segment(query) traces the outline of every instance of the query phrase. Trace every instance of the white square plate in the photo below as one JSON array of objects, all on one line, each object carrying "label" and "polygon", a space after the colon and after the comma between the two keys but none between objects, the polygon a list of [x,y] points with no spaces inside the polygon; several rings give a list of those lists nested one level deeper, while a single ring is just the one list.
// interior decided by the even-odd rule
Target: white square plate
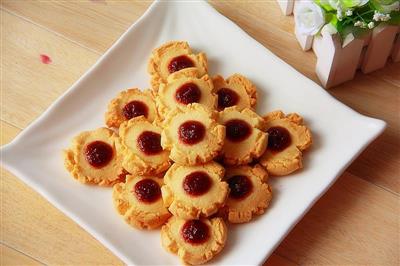
[{"label": "white square plate", "polygon": [[155,2],[145,13],[105,54],[100,60],[38,119],[27,128],[11,143],[2,148],[2,161],[7,168],[89,232],[128,264],[146,265],[177,264],[179,259],[161,249],[159,230],[150,232],[133,229],[119,217],[113,207],[111,199],[111,189],[82,185],[72,179],[64,168],[60,151],[68,146],[72,137],[82,131],[104,126],[103,117],[108,102],[122,89],[133,87],[149,87],[149,77],[146,71],[147,61],[152,49],[169,40],[187,40],[195,50],[207,52],[211,76],[218,73],[226,76],[236,72],[246,75],[258,86],[260,97],[257,109],[260,114],[280,108],[286,112],[297,112],[304,116],[314,135],[314,146],[305,154],[303,170],[287,177],[271,179],[274,195],[272,204],[266,213],[250,223],[238,226],[230,226],[227,245],[220,256],[214,259],[211,263],[227,265],[260,264],[266,259],[290,230],[362,150],[384,130],[385,122],[360,115],[334,99],[319,86],[300,74],[253,39],[237,26],[204,2]]}]

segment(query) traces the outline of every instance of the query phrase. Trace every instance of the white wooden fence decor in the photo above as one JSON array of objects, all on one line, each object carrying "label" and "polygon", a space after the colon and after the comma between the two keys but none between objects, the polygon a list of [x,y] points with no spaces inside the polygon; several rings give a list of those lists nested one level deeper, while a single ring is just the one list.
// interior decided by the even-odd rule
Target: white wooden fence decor
[{"label": "white wooden fence decor", "polygon": [[[389,58],[395,62],[400,62],[400,26],[388,25],[382,23],[374,28],[370,34],[362,39],[355,38],[351,33],[342,41],[338,35],[322,34],[319,36],[311,36],[300,34],[295,27],[294,31],[301,48],[305,51],[312,49],[316,55],[317,59],[316,67],[315,71],[325,89],[338,85],[353,78],[358,68],[364,73],[369,73],[384,67]],[[281,8],[284,15],[292,15],[294,11],[294,7],[299,0],[277,0]]]}]

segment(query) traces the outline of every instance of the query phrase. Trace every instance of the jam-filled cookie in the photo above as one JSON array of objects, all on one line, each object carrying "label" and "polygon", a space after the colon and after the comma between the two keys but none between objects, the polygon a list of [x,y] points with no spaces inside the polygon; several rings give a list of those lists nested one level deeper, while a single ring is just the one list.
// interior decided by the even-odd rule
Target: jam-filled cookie
[{"label": "jam-filled cookie", "polygon": [[252,166],[243,166],[227,168],[226,170],[225,181],[229,184],[230,192],[225,207],[222,208],[220,213],[231,223],[243,223],[248,222],[252,219],[254,215],[259,215],[264,213],[270,202],[272,197],[272,190],[266,182],[268,177],[267,173],[263,167],[259,165]]},{"label": "jam-filled cookie", "polygon": [[67,170],[72,174],[74,178],[83,183],[97,184],[106,186],[111,185],[119,181],[123,178],[125,173],[122,167],[122,158],[116,149],[116,142],[118,138],[116,134],[112,130],[105,128],[99,128],[95,130],[83,132],[78,135],[72,140],[72,146],[64,151],[64,163]]},{"label": "jam-filled cookie", "polygon": [[141,174],[145,175],[152,174],[157,174],[163,172],[168,169],[170,165],[169,156],[169,151],[165,150],[161,147],[161,128],[149,122],[143,115],[124,122],[120,125],[119,132],[119,145],[117,147],[123,157],[122,165],[130,174]]},{"label": "jam-filled cookie", "polygon": [[244,109],[241,111],[235,106],[224,109],[225,110],[219,113],[219,123],[226,126],[226,135],[225,142],[221,152],[221,156],[225,164],[230,165],[241,165],[249,163],[255,158],[258,158],[266,151],[268,135],[264,132],[265,124],[264,120],[253,111],[248,108]]},{"label": "jam-filled cookie", "polygon": [[207,59],[205,53],[200,53],[196,55],[192,53],[191,49],[188,43],[184,41],[173,41],[164,44],[158,48],[154,49],[151,55],[150,60],[148,66],[148,71],[151,76],[151,85],[154,91],[158,91],[159,86],[161,82],[167,82],[167,77],[171,74],[187,68],[197,68],[199,76],[204,76],[207,72]]},{"label": "jam-filled cookie", "polygon": [[158,177],[148,176],[139,176],[127,175],[125,183],[118,183],[113,186],[113,202],[119,214],[123,216],[127,223],[139,229],[153,229],[159,227],[167,221],[171,215],[164,205],[161,195],[161,187],[163,184],[163,179]]},{"label": "jam-filled cookie", "polygon": [[304,127],[302,117],[297,114],[290,114],[286,115],[281,111],[275,111],[266,115],[264,118],[266,122],[266,128],[269,135],[267,149],[263,156],[261,157],[260,162],[267,170],[270,174],[280,176],[289,174],[302,167],[302,152],[312,144],[312,139],[310,130],[305,125]]},{"label": "jam-filled cookie", "polygon": [[185,165],[192,165],[206,163],[216,157],[222,148],[225,137],[225,127],[217,123],[218,113],[209,110],[201,104],[193,103],[182,108],[171,111],[164,122],[165,127],[162,133],[161,145],[165,149],[170,150],[170,158],[177,163]]},{"label": "jam-filled cookie", "polygon": [[156,101],[157,108],[160,115],[164,117],[172,110],[183,107],[191,103],[199,103],[213,110],[216,108],[216,104],[217,98],[213,91],[213,84],[208,75],[205,75],[200,78],[197,77],[197,69],[185,69],[169,76],[166,83],[161,83],[159,89]]},{"label": "jam-filled cookie", "polygon": [[164,177],[165,184],[162,188],[162,192],[164,203],[169,207],[169,211],[175,216],[185,219],[198,219],[201,217],[207,217],[217,212],[220,207],[224,205],[229,190],[227,183],[222,181],[225,172],[222,166],[214,162],[210,162],[206,164],[195,166],[184,166],[177,164],[172,165],[170,169],[166,173]]},{"label": "jam-filled cookie", "polygon": [[135,117],[142,116],[146,117],[151,123],[156,119],[157,115],[154,101],[155,101],[151,90],[146,90],[142,91],[136,88],[135,88],[120,92],[117,97],[110,102],[108,106],[108,109],[105,115],[105,122],[108,127],[113,127],[118,128],[122,122],[129,120]]},{"label": "jam-filled cookie", "polygon": [[222,250],[225,245],[227,237],[227,228],[222,218],[218,218],[194,220],[186,220],[173,216],[169,220],[161,229],[161,238],[162,246],[168,251],[179,256],[182,261],[186,264],[196,265],[204,263],[210,260],[218,254]]},{"label": "jam-filled cookie", "polygon": [[247,108],[254,108],[257,102],[257,90],[250,80],[243,76],[239,74],[235,74],[224,80],[224,78],[218,75],[213,78],[214,88],[218,96],[218,110],[222,110],[228,107],[235,106],[240,110]]}]

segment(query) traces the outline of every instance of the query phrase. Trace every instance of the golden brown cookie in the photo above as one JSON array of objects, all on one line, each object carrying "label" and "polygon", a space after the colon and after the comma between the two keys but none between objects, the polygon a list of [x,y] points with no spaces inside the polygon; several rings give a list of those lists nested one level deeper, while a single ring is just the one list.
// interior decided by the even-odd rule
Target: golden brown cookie
[{"label": "golden brown cookie", "polygon": [[108,127],[113,127],[118,128],[122,122],[129,120],[135,117],[143,115],[151,122],[155,120],[157,116],[155,105],[155,100],[152,94],[152,90],[146,90],[142,91],[136,88],[132,88],[125,91],[120,92],[117,97],[110,102],[108,106],[108,109],[105,115],[105,122]]},{"label": "golden brown cookie", "polygon": [[171,111],[164,122],[164,128],[162,132],[161,144],[163,148],[170,151],[170,158],[175,162],[184,165],[193,165],[205,163],[210,161],[218,155],[223,145],[225,137],[225,127],[217,123],[218,113],[209,110],[201,104],[193,103],[182,108]]},{"label": "golden brown cookie", "polygon": [[295,113],[286,115],[281,111],[275,111],[268,114],[264,117],[266,124],[266,129],[269,135],[267,149],[263,156],[261,157],[260,162],[267,170],[270,174],[280,176],[289,174],[302,167],[302,151],[306,150],[312,143],[312,138],[310,130],[305,125],[304,127],[302,117]]},{"label": "golden brown cookie", "polygon": [[113,202],[119,214],[122,215],[127,223],[139,229],[153,229],[158,227],[165,223],[171,215],[164,205],[161,195],[161,187],[163,184],[163,179],[155,176],[139,176],[127,175],[125,183],[118,183],[113,186]]},{"label": "golden brown cookie", "polygon": [[270,202],[272,197],[272,191],[270,187],[266,182],[268,177],[267,173],[263,167],[259,165],[252,166],[243,166],[227,168],[225,179],[229,185],[230,191],[225,207],[221,209],[221,213],[230,223],[243,223],[248,222],[252,219],[254,215],[259,215],[264,213]]},{"label": "golden brown cookie", "polygon": [[222,181],[225,172],[223,167],[216,162],[210,162],[205,164],[196,166],[184,166],[177,164],[172,165],[165,175],[164,180],[165,184],[162,188],[163,201],[173,215],[183,219],[198,219],[201,217],[207,217],[217,212],[220,207],[224,205],[229,190],[227,183]]},{"label": "golden brown cookie", "polygon": [[187,68],[196,68],[200,77],[207,73],[207,59],[205,53],[200,53],[196,55],[192,53],[191,49],[188,43],[184,41],[171,41],[153,50],[149,62],[148,67],[148,71],[151,76],[151,80],[150,82],[153,90],[157,92],[161,82],[166,82],[169,75],[171,74]]},{"label": "golden brown cookie", "polygon": [[105,128],[99,128],[95,130],[82,132],[72,140],[71,148],[64,150],[64,163],[66,168],[79,182],[107,186],[114,184],[124,177],[124,171],[122,167],[122,158],[116,149],[116,142],[118,138],[116,134],[112,130]]},{"label": "golden brown cookie", "polygon": [[161,229],[161,238],[162,246],[168,251],[174,254],[177,254],[184,264],[188,264],[195,265],[202,264],[210,260],[221,252],[226,242],[227,236],[227,228],[222,218],[218,218],[194,220],[186,220],[173,216],[169,220]]},{"label": "golden brown cookie", "polygon": [[247,108],[255,108],[257,101],[257,90],[250,80],[243,76],[239,74],[234,74],[225,80],[222,76],[218,75],[213,78],[214,89],[218,96],[218,110],[222,110],[228,107],[235,106],[240,110]]},{"label": "golden brown cookie", "polygon": [[215,110],[217,98],[216,95],[213,91],[213,84],[208,75],[205,75],[200,78],[197,77],[197,69],[189,68],[174,73],[169,76],[166,83],[161,83],[159,89],[156,99],[156,103],[157,109],[161,117],[165,117],[171,110],[184,107],[191,103],[198,103],[207,107],[211,110]]},{"label": "golden brown cookie", "polygon": [[169,156],[169,151],[165,150],[161,147],[161,128],[149,122],[143,115],[124,122],[120,125],[119,132],[119,145],[117,146],[119,153],[123,156],[122,165],[129,173],[133,174],[148,175],[161,173],[168,169],[170,165]]},{"label": "golden brown cookie", "polygon": [[219,123],[225,126],[226,130],[226,136],[224,145],[221,154],[224,163],[228,165],[242,165],[251,162],[254,158],[258,158],[265,152],[267,145],[268,134],[262,131],[265,127],[265,121],[253,111],[248,108],[244,108],[241,112],[236,106],[232,106],[225,109],[219,113]]}]

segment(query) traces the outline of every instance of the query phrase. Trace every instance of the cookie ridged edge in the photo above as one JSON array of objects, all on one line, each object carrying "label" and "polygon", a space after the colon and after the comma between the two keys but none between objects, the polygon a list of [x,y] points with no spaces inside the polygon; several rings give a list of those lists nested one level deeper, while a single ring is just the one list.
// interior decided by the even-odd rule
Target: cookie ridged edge
[{"label": "cookie ridged edge", "polygon": [[[218,124],[218,112],[209,110],[205,107],[197,103],[193,103],[188,105],[183,109],[176,109],[171,111],[167,116],[164,122],[163,121],[164,128],[162,132],[161,143],[163,148],[171,151],[170,158],[177,163],[185,165],[196,165],[206,163],[212,160],[219,155],[224,143],[225,137],[225,126]],[[207,118],[211,120],[211,134],[214,135],[217,141],[217,149],[202,157],[198,156],[198,155],[194,158],[189,158],[179,149],[175,147],[172,137],[167,134],[167,126],[172,123],[175,116],[179,114],[184,114],[186,110],[198,110],[203,113],[207,114]],[[181,157],[180,160],[176,158]]]},{"label": "cookie ridged edge", "polygon": [[[120,125],[119,132],[120,137],[118,139],[117,144],[117,148],[121,154],[125,154],[122,163],[124,167],[128,172],[132,174],[147,175],[156,175],[161,173],[168,169],[171,164],[172,163],[168,160],[160,164],[155,167],[150,165],[146,162],[139,156],[131,151],[130,148],[125,145],[123,140],[123,136],[125,136],[125,131],[129,128],[135,124],[140,123],[148,123],[153,125],[159,127],[156,123],[151,123],[143,116],[139,116],[124,122]],[[129,162],[129,167],[125,165]],[[125,155],[127,153],[129,154]]]},{"label": "cookie ridged edge", "polygon": [[[78,182],[85,184],[93,184],[101,186],[110,186],[121,181],[121,177],[124,173],[124,170],[121,165],[121,172],[114,178],[105,180],[99,178],[91,177],[81,174],[80,167],[77,163],[75,159],[75,153],[71,147],[67,149],[63,150],[64,164],[65,167]],[[84,143],[78,140],[87,135],[89,135],[94,131],[86,131],[82,132],[73,138],[71,146],[76,150],[79,151],[83,149]],[[115,145],[117,144],[118,138],[115,133],[111,130],[104,127],[102,127],[95,130],[105,130],[109,135],[109,137],[114,139],[114,146],[113,148],[116,153],[115,156],[119,156]]]},{"label": "cookie ridged edge", "polygon": [[161,238],[162,246],[168,251],[174,254],[177,254],[184,264],[188,264],[195,265],[202,264],[214,258],[217,254],[221,252],[224,247],[226,243],[227,237],[227,227],[223,219],[218,217],[210,219],[209,220],[211,224],[212,231],[211,238],[215,238],[211,246],[211,249],[201,253],[193,253],[188,251],[183,247],[179,245],[170,232],[171,231],[169,223],[174,221],[172,220],[178,218],[174,217],[171,217],[169,222],[162,226],[161,231]]}]

